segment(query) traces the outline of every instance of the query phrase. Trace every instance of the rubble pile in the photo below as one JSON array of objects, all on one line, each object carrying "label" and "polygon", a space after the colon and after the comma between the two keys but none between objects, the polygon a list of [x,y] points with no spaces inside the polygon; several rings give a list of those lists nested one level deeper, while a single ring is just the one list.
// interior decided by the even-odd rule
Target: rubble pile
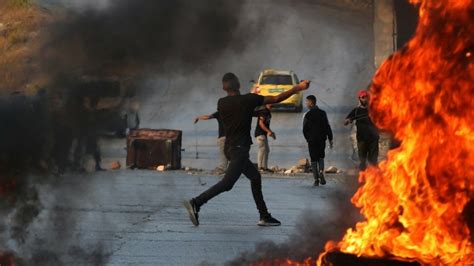
[{"label": "rubble pile", "polygon": [[[306,158],[302,158],[298,160],[297,164],[293,166],[288,169],[284,168],[280,168],[279,166],[274,166],[270,168],[271,172],[278,174],[288,175],[299,174],[312,173],[312,171],[310,163],[308,159]],[[338,174],[343,172],[339,169],[334,166],[331,166],[325,169],[325,173],[332,174]]]},{"label": "rubble pile", "polygon": [[119,161],[115,161],[111,163],[109,168],[111,169],[109,170],[117,170],[121,169],[121,163]]},{"label": "rubble pile", "polygon": [[192,175],[196,174],[204,172],[203,171],[203,169],[196,168],[190,167],[186,167],[182,169],[186,172],[188,172],[186,173]]}]

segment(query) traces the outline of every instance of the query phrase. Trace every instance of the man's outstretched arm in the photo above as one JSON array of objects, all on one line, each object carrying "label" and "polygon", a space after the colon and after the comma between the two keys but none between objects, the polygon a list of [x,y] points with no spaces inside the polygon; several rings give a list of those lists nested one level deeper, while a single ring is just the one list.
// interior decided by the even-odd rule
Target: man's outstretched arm
[{"label": "man's outstretched arm", "polygon": [[274,96],[265,96],[264,99],[264,104],[270,104],[279,103],[287,99],[293,95],[301,91],[305,90],[309,88],[310,82],[309,80],[304,80],[299,83],[299,84],[295,86],[291,89],[287,91],[283,92],[278,95]]},{"label": "man's outstretched arm", "polygon": [[216,118],[216,113],[212,113],[214,114],[207,115],[203,115],[199,116],[194,119],[194,124],[195,124],[200,120],[208,120]]}]

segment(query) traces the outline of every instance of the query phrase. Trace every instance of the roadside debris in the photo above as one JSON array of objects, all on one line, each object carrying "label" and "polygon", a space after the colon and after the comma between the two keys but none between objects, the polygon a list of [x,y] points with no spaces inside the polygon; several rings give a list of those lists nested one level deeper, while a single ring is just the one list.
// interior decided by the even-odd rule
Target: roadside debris
[{"label": "roadside debris", "polygon": [[334,174],[342,173],[343,172],[334,166],[329,166],[331,167],[326,168],[325,173]]},{"label": "roadside debris", "polygon": [[156,170],[161,172],[166,171],[172,169],[172,165],[170,164],[166,164],[168,165],[159,165],[156,169]]},{"label": "roadside debris", "polygon": [[113,170],[117,170],[121,168],[121,165],[119,161],[115,161],[110,164],[110,169]]},{"label": "roadside debris", "polygon": [[[306,158],[300,158],[295,165],[289,168],[285,168],[277,166],[273,166],[266,170],[261,172],[262,174],[273,175],[271,174],[293,176],[291,175],[305,174],[312,173],[312,171],[309,160]],[[203,174],[201,173],[205,172],[212,175],[218,175],[220,176],[225,174],[225,170],[218,168],[213,169],[215,170],[206,171],[202,169],[190,167],[184,167],[180,169],[190,175]],[[330,174],[338,174],[344,172],[334,166],[330,166],[325,169],[325,173]],[[166,168],[163,170],[156,169],[159,171],[165,171],[170,169]]]},{"label": "roadside debris", "polygon": [[297,174],[310,173],[311,171],[311,169],[309,161],[307,158],[300,158],[297,163],[298,164],[293,166],[289,169],[287,169],[281,168],[283,169],[278,172],[288,175],[293,174]]},{"label": "roadside debris", "polygon": [[279,168],[278,166],[274,166],[270,168],[274,173],[283,173],[287,170],[284,168]]},{"label": "roadside debris", "polygon": [[192,175],[203,172],[203,169],[196,168],[190,167],[185,167],[181,169],[184,170],[188,174]]},{"label": "roadside debris", "polygon": [[[273,173],[287,175],[298,174],[311,173],[312,171],[309,160],[306,158],[302,158],[298,160],[297,164],[293,166],[288,169],[284,168],[280,168],[279,166],[274,166],[270,168]],[[342,173],[342,170],[341,170],[334,166],[329,166],[331,167],[326,168],[325,173],[332,174],[337,174]]]},{"label": "roadside debris", "polygon": [[308,159],[306,158],[302,158],[298,160],[298,166],[303,166],[301,167],[309,166],[310,164]]},{"label": "roadside debris", "polygon": [[225,174],[225,170],[221,168],[218,167],[214,169],[211,173],[215,175],[223,175]]}]

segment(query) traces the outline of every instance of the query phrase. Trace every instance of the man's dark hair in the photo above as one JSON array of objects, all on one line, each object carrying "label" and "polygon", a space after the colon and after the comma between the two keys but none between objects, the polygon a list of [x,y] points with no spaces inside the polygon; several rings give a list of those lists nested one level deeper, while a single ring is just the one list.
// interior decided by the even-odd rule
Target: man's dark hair
[{"label": "man's dark hair", "polygon": [[224,74],[223,78],[222,79],[224,90],[229,91],[229,90],[234,91],[238,91],[240,88],[240,83],[238,77],[234,74],[229,72],[229,73]]},{"label": "man's dark hair", "polygon": [[305,98],[308,100],[309,100],[314,104],[316,104],[316,97],[314,95],[310,95]]}]

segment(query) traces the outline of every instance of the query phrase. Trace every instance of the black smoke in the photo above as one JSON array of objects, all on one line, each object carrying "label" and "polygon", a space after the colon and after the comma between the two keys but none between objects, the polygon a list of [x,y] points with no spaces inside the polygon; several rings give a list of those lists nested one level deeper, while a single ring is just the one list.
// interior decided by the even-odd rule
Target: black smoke
[{"label": "black smoke", "polygon": [[[250,38],[257,36],[263,24],[258,20],[243,22],[240,18],[244,15],[245,1],[204,0],[200,1],[182,0],[117,0],[105,9],[82,8],[54,10],[55,21],[47,26],[42,54],[31,58],[40,58],[33,64],[39,64],[50,82],[43,88],[38,89],[34,95],[24,93],[18,88],[19,93],[0,96],[0,194],[0,213],[2,220],[0,232],[6,241],[0,244],[0,250],[16,250],[15,259],[21,263],[39,263],[45,265],[60,265],[65,263],[54,248],[45,248],[45,243],[59,242],[64,246],[70,246],[70,257],[76,258],[78,262],[105,265],[110,254],[107,247],[100,243],[94,248],[86,248],[95,251],[91,254],[75,244],[70,233],[78,219],[72,212],[66,212],[59,216],[49,213],[42,218],[47,221],[45,227],[52,230],[50,239],[36,239],[30,228],[46,210],[41,199],[41,186],[48,186],[54,191],[58,182],[70,176],[67,172],[71,169],[66,161],[71,155],[72,140],[78,137],[79,132],[92,132],[97,130],[98,117],[85,116],[83,111],[87,97],[89,101],[100,99],[104,89],[99,86],[88,87],[88,80],[95,80],[132,77],[140,82],[148,73],[171,70],[178,72],[203,69],[228,51],[235,53],[243,50]],[[61,200],[58,205],[68,203]]]},{"label": "black smoke", "polygon": [[86,8],[77,8],[69,11],[68,18],[52,27],[50,41],[45,48],[46,54],[52,56],[47,65],[54,70],[65,70],[86,73],[91,75],[130,72],[174,70],[183,72],[195,69],[201,69],[221,56],[224,51],[238,52],[243,50],[252,39],[258,37],[264,27],[262,19],[241,19],[245,14],[245,1],[217,0],[194,1],[190,0],[118,0],[110,2],[110,6],[102,9]]}]

